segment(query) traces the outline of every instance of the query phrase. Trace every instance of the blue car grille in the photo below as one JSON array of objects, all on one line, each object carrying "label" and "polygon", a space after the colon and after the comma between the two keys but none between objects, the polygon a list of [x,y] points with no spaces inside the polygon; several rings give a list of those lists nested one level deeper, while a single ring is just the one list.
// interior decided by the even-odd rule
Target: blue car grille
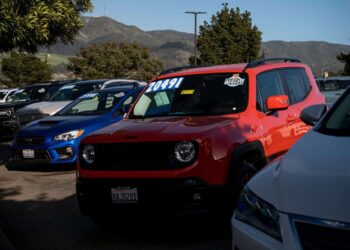
[{"label": "blue car grille", "polygon": [[45,138],[43,137],[17,137],[16,140],[16,144],[20,146],[36,146],[43,145],[45,141]]}]

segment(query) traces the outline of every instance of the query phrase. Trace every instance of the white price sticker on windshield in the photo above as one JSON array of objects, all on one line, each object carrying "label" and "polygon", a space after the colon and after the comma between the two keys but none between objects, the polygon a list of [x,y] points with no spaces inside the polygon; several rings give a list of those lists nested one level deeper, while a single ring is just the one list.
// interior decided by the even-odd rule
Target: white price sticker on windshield
[{"label": "white price sticker on windshield", "polygon": [[60,90],[71,89],[72,89],[77,85],[66,85],[62,87],[61,86]]},{"label": "white price sticker on windshield", "polygon": [[180,78],[162,79],[164,80],[155,81],[149,84],[149,85],[146,91],[145,91],[146,93],[155,92],[163,90],[170,90],[179,88],[184,79],[185,78],[181,77]]},{"label": "white price sticker on windshield", "polygon": [[120,98],[126,95],[125,94],[124,92],[118,92],[120,93],[116,93],[114,96],[117,98]]},{"label": "white price sticker on windshield", "polygon": [[240,77],[239,74],[234,74],[232,77],[228,78],[225,79],[224,85],[226,85],[230,87],[235,87],[244,85],[245,81],[245,79]]},{"label": "white price sticker on windshield", "polygon": [[42,88],[38,90],[38,93],[42,93],[46,92],[46,89],[44,88]]},{"label": "white price sticker on windshield", "polygon": [[15,94],[18,94],[24,92],[25,89],[20,89],[16,91]]}]

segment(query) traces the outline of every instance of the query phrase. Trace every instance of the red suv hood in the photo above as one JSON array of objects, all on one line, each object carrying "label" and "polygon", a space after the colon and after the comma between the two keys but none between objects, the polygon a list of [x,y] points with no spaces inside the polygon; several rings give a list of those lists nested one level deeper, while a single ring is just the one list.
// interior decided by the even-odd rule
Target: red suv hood
[{"label": "red suv hood", "polygon": [[176,140],[189,140],[197,138],[207,134],[211,130],[227,126],[234,120],[238,119],[239,115],[227,117],[222,116],[202,117],[161,117],[144,119],[133,119],[125,120],[107,127],[96,132],[91,136],[88,137],[83,141],[91,143],[100,141],[103,142],[124,141],[137,140],[135,141]]}]

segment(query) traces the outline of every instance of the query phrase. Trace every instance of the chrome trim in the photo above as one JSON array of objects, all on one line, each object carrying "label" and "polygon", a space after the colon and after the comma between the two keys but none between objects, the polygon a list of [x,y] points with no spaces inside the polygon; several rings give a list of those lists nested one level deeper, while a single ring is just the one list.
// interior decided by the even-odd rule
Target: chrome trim
[{"label": "chrome trim", "polygon": [[292,230],[293,237],[296,243],[297,249],[302,250],[302,246],[299,237],[298,231],[297,231],[295,223],[299,222],[325,227],[337,229],[349,230],[350,232],[350,223],[343,222],[332,220],[323,219],[311,217],[292,214],[289,214],[288,216]]}]

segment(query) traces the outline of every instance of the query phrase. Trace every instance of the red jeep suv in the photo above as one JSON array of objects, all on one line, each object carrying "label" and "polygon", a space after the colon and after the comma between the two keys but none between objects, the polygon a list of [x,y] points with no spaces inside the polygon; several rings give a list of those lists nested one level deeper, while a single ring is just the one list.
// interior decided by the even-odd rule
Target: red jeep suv
[{"label": "red jeep suv", "polygon": [[310,127],[302,122],[300,118],[301,110],[308,106],[316,104],[325,104],[325,99],[318,89],[310,68],[296,59],[284,58],[258,60],[247,64],[211,66],[170,70],[161,74],[151,82],[138,99],[124,120],[98,131],[82,140],[80,147],[80,157],[77,169],[77,196],[81,213],[94,217],[117,210],[130,212],[134,209],[139,212],[148,208],[152,211],[182,212],[205,211],[223,207],[232,208],[244,184],[268,162],[287,151]]}]

